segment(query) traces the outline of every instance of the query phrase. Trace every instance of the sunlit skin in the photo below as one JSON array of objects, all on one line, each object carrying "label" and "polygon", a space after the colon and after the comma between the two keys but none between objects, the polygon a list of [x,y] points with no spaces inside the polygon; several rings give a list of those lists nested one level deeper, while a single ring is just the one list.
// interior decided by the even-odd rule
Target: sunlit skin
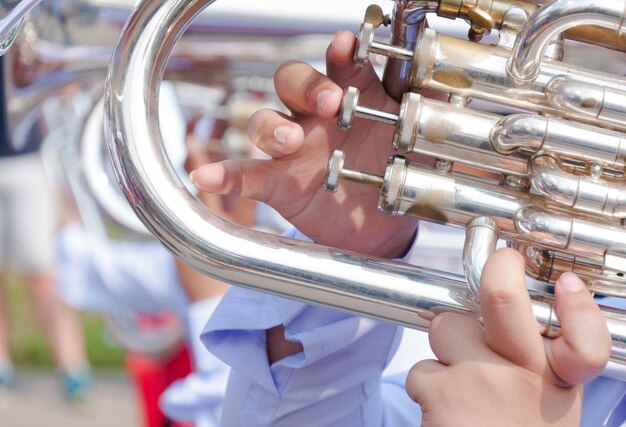
[{"label": "sunlit skin", "polygon": [[[524,268],[521,256],[512,250],[505,249],[496,252],[487,262],[481,284],[481,305],[484,323],[460,314],[441,314],[433,320],[429,337],[437,360],[419,362],[410,372],[407,379],[407,392],[422,408],[424,415],[423,425],[429,427],[470,426],[577,426],[580,418],[582,389],[580,384],[595,377],[607,363],[610,350],[610,339],[605,321],[592,297],[576,276],[567,273],[556,284],[557,309],[562,324],[562,336],[553,340],[544,339],[532,312],[524,280]],[[387,95],[371,67],[357,68],[351,61],[356,38],[350,33],[340,32],[335,37],[327,53],[328,78],[301,62],[288,62],[278,69],[275,79],[276,91],[292,114],[288,116],[272,110],[260,110],[249,121],[249,135],[254,144],[274,158],[270,160],[227,161],[201,166],[190,177],[201,191],[239,196],[267,202],[306,235],[323,244],[391,258],[402,256],[411,242],[417,225],[413,219],[383,216],[374,209],[378,198],[378,189],[344,182],[336,194],[324,192],[322,187],[327,161],[333,149],[342,149],[346,154],[346,167],[381,175],[389,153],[393,128],[369,121],[356,119],[350,132],[339,130],[336,123],[343,87],[355,86],[361,91],[360,102],[377,109],[397,112],[398,104]],[[270,364],[303,350],[301,345],[285,340],[283,325],[266,331],[268,356]]]},{"label": "sunlit skin", "polygon": [[[370,66],[359,68],[352,63],[352,53],[356,38],[350,32],[341,32],[336,35],[327,53],[328,77],[321,74],[308,65],[300,62],[287,62],[276,71],[275,82],[277,94],[292,113],[291,117],[270,109],[261,110],[253,115],[249,123],[249,135],[254,144],[274,158],[269,160],[228,161],[202,166],[192,174],[193,181],[200,190],[214,193],[236,195],[263,201],[272,206],[305,235],[312,236],[318,243],[386,257],[396,257],[402,255],[414,235],[417,222],[410,218],[392,218],[371,208],[377,204],[379,190],[372,187],[345,182],[335,194],[323,191],[323,182],[330,153],[335,149],[342,149],[346,154],[346,166],[382,176],[388,156],[392,154],[391,141],[393,128],[358,119],[350,131],[339,130],[336,121],[345,85],[353,85],[361,90],[361,100],[374,108],[396,111],[399,105],[386,94],[376,74]],[[365,216],[354,212],[369,212]]]},{"label": "sunlit skin", "polygon": [[531,309],[530,298],[526,289],[523,259],[516,251],[503,249],[496,252],[488,261],[483,272],[480,295],[483,324],[464,315],[449,313],[440,315],[432,322],[429,334],[431,347],[438,360],[421,361],[414,366],[407,377],[406,385],[408,394],[420,404],[424,415],[423,426],[442,427],[463,425],[482,426],[551,426],[570,427],[579,426],[582,397],[582,384],[598,375],[607,363],[610,351],[610,339],[607,327],[599,308],[581,281],[572,273],[564,274],[556,284],[557,311],[560,315],[562,335],[555,339],[543,338]]}]

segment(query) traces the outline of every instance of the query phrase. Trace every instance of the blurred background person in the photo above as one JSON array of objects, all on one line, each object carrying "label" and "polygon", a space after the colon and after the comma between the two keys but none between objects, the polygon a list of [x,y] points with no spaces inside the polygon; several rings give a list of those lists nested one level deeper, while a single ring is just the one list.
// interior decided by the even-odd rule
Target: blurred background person
[{"label": "blurred background person", "polygon": [[57,366],[65,395],[70,399],[84,398],[91,381],[91,374],[85,351],[81,326],[77,314],[57,297],[55,290],[54,247],[54,236],[58,218],[55,193],[48,180],[42,162],[40,150],[42,136],[37,127],[32,127],[26,137],[18,141],[10,137],[5,98],[5,87],[9,70],[4,61],[10,60],[5,56],[0,61],[0,178],[0,286],[3,292],[0,307],[0,385],[8,389],[16,384],[15,371],[11,357],[9,330],[6,302],[6,284],[11,274],[16,274],[23,283],[32,305],[33,311],[50,347]]},{"label": "blurred background person", "polygon": [[[77,308],[102,313],[108,318],[109,328],[127,352],[126,367],[140,398],[143,426],[158,427],[171,420],[209,427],[218,425],[229,369],[206,350],[199,340],[201,332],[228,285],[197,272],[176,259],[157,241],[148,234],[138,238],[136,230],[118,230],[116,239],[108,235],[105,230],[120,226],[106,224],[106,206],[97,207],[93,190],[75,183],[91,180],[80,175],[99,175],[89,163],[76,168],[78,162],[70,159],[66,163],[67,208],[76,203],[77,210],[67,209],[65,223],[58,234],[59,290],[63,299]],[[209,161],[223,160],[226,156],[244,157],[250,155],[251,145],[240,129],[246,122],[239,116],[260,107],[265,98],[264,94],[243,94],[220,88],[207,92],[206,102],[219,104],[222,113],[217,119],[209,114],[192,115],[187,119],[181,112],[174,84],[166,83],[161,90],[162,131],[168,141],[169,156],[182,178],[186,179],[188,172]],[[260,224],[263,228],[278,231],[286,227],[282,219],[268,208],[256,202],[206,194],[200,196],[203,203],[229,221],[248,227]],[[91,127],[91,117],[80,140],[86,143],[103,141],[101,123]],[[101,121],[102,109],[98,103],[89,116]],[[120,198],[124,198],[110,175],[110,182]],[[126,214],[133,219],[135,214],[128,206]],[[103,143],[96,148],[104,151]]]}]

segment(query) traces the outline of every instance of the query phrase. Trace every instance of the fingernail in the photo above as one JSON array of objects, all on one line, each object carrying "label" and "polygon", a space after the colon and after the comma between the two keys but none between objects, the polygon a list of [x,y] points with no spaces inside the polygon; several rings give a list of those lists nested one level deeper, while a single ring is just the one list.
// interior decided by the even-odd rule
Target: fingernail
[{"label": "fingernail", "polygon": [[189,173],[189,178],[191,182],[195,185],[196,184],[194,180],[194,176],[196,172],[195,170]]},{"label": "fingernail", "polygon": [[582,290],[585,285],[575,274],[571,273],[563,273],[558,280],[564,290],[571,292],[578,292]]},{"label": "fingernail", "polygon": [[286,126],[280,126],[275,129],[274,134],[274,138],[277,143],[282,144],[280,145],[285,144],[288,137],[292,132],[294,130],[290,127]]},{"label": "fingernail", "polygon": [[331,91],[326,90],[319,93],[317,99],[317,107],[318,111],[322,111],[324,106],[324,103],[326,99],[331,92]]}]

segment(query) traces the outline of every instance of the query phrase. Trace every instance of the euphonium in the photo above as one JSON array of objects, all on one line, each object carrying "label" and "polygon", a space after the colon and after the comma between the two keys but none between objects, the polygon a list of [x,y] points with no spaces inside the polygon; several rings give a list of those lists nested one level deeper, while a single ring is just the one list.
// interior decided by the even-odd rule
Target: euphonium
[{"label": "euphonium", "polygon": [[[391,56],[383,78],[389,92],[403,99],[401,111],[379,112],[358,103],[358,92],[348,89],[339,122],[347,127],[355,117],[367,117],[396,127],[393,145],[403,153],[425,153],[437,159],[434,167],[420,166],[398,156],[391,159],[385,177],[344,169],[342,153],[333,154],[325,186],[332,190],[345,178],[381,186],[379,208],[396,215],[410,214],[424,219],[467,228],[464,277],[241,229],[215,216],[196,201],[176,177],[161,147],[155,94],[174,44],[194,17],[213,1],[187,0],[143,0],[124,30],[110,67],[106,104],[107,135],[116,173],[124,192],[144,224],[178,257],[200,271],[230,283],[393,322],[415,328],[426,328],[436,313],[452,309],[480,316],[475,294],[483,265],[499,237],[506,239],[527,257],[530,272],[547,281],[562,271],[574,271],[582,275],[596,292],[624,295],[626,230],[622,229],[624,153],[622,142],[625,87],[623,78],[562,64],[563,32],[576,39],[621,47],[624,1],[599,1],[588,7],[586,0],[550,3],[540,7],[533,3],[486,1],[397,1],[391,18],[376,8],[369,8],[361,30],[355,59],[363,63],[371,52]],[[469,41],[445,37],[424,26],[424,15],[435,12],[444,17],[470,21]],[[613,339],[612,360],[626,363],[626,318],[622,312],[606,308],[604,312]],[[550,295],[533,294],[533,310],[547,337],[558,333],[559,325]],[[468,102],[475,98],[503,104],[517,110],[511,117],[469,109]],[[406,92],[409,87],[433,89],[448,95],[448,103]],[[454,172],[454,162],[462,162],[493,175],[488,179]],[[373,35],[376,27],[391,24],[392,43],[379,43]],[[485,34],[499,30],[499,44],[492,46],[477,43]],[[581,24],[584,31],[568,31]]]},{"label": "euphonium", "polygon": [[[13,28],[6,42],[7,54],[1,60],[7,129],[7,136],[18,146],[36,138],[40,140],[47,168],[65,194],[74,202],[81,219],[87,241],[99,259],[92,265],[99,278],[112,289],[123,284],[118,265],[107,250],[108,240],[140,240],[153,239],[124,199],[112,173],[104,142],[102,91],[110,56],[121,25],[132,12],[133,0],[65,0],[43,3],[33,10],[30,17],[24,16],[38,1],[8,1],[0,1],[0,55],[4,53],[4,31]],[[186,123],[182,110],[191,115],[216,115],[224,119],[233,119],[215,96],[210,99],[203,91],[219,91],[221,95],[266,92],[271,83],[273,67],[295,51],[307,51],[312,58],[322,59],[327,42],[314,37],[300,37],[292,43],[284,43],[285,35],[279,27],[260,29],[260,35],[242,34],[237,12],[230,10],[198,20],[187,38],[177,46],[177,52],[169,61],[166,76],[168,87],[160,90],[161,105],[168,109],[163,114],[169,131],[170,161],[183,170]],[[163,315],[147,326],[135,324],[138,316],[133,311],[143,312],[145,307],[140,301],[128,301],[125,308],[116,313],[106,313],[106,324],[111,335],[127,350],[161,356],[179,345],[183,331],[176,320]],[[225,37],[214,29],[215,22],[225,23],[229,19],[233,35]],[[266,65],[267,71],[250,66],[257,63]],[[216,53],[209,57],[204,52],[212,49]],[[179,154],[177,163],[172,152]]]}]

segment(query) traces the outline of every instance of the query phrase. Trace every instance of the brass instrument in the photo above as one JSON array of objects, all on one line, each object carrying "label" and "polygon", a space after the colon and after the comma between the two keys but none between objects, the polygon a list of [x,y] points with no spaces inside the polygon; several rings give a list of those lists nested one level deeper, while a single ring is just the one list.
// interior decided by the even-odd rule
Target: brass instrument
[{"label": "brass instrument", "polygon": [[[0,51],[3,82],[7,135],[17,147],[34,140],[41,141],[44,161],[55,182],[76,207],[89,245],[99,259],[92,264],[100,279],[119,299],[119,288],[125,284],[113,255],[106,249],[110,240],[154,240],[126,202],[114,177],[104,143],[103,120],[103,83],[111,54],[121,27],[132,11],[134,0],[58,0],[46,2],[23,0],[0,2]],[[185,141],[186,122],[182,110],[191,115],[202,114],[231,119],[230,112],[206,97],[203,90],[211,89],[225,93],[268,92],[274,66],[296,52],[306,51],[311,58],[322,58],[327,44],[313,35],[304,34],[292,43],[283,43],[286,35],[268,26],[259,34],[239,34],[238,27],[233,27],[231,36],[225,37],[213,28],[214,24],[229,19],[237,24],[238,14],[226,9],[217,16],[201,17],[169,61],[167,72],[168,87],[160,90],[161,105],[167,104],[165,114],[168,129],[177,128],[167,139],[169,159],[181,173],[186,152]],[[106,324],[110,333],[124,349],[162,357],[180,345],[183,331],[179,320],[162,314],[157,319],[137,325],[138,313],[147,318],[144,301],[130,299],[125,305],[105,314]],[[172,310],[171,301],[165,301],[162,310]],[[165,300],[156,295],[153,307]],[[206,56],[206,50],[215,50],[215,55]],[[257,64],[266,65],[259,72]]]},{"label": "brass instrument", "polygon": [[[401,153],[424,153],[436,159],[434,168],[416,164],[400,156],[391,157],[385,177],[343,169],[343,153],[333,153],[325,186],[332,191],[344,178],[380,186],[379,209],[394,215],[408,215],[468,229],[464,257],[465,277],[255,232],[227,223],[202,207],[176,177],[161,147],[155,94],[173,46],[196,15],[214,2],[209,0],[144,0],[139,4],[122,35],[110,67],[105,108],[109,144],[120,185],[142,222],[180,259],[204,273],[230,283],[422,329],[441,311],[461,311],[480,317],[476,294],[483,265],[499,237],[507,240],[528,259],[528,271],[539,279],[552,281],[564,270],[581,274],[594,292],[624,296],[626,265],[624,192],[626,79],[562,62],[570,37],[623,50],[624,1],[557,0],[541,6],[529,2],[396,0],[393,13],[388,16],[375,7],[367,10],[354,60],[363,64],[372,52],[389,57],[383,80],[389,93],[403,100],[400,111],[376,111],[359,103],[357,90],[347,89],[339,124],[348,127],[356,117],[378,120],[395,127],[394,147]],[[603,308],[613,341],[611,361],[626,363],[626,318],[621,310]],[[434,13],[446,18],[469,20],[468,41],[442,35],[426,27],[424,16]],[[547,337],[558,333],[559,324],[551,295],[532,293],[533,310]],[[508,116],[471,109],[469,101],[476,99],[507,106],[514,113]],[[407,90],[411,87],[432,89],[448,95],[448,102],[433,100]],[[491,174],[489,179],[454,172],[454,161]],[[390,25],[391,43],[381,43],[374,37],[376,28]],[[486,34],[500,32],[496,46],[478,43]]]}]

